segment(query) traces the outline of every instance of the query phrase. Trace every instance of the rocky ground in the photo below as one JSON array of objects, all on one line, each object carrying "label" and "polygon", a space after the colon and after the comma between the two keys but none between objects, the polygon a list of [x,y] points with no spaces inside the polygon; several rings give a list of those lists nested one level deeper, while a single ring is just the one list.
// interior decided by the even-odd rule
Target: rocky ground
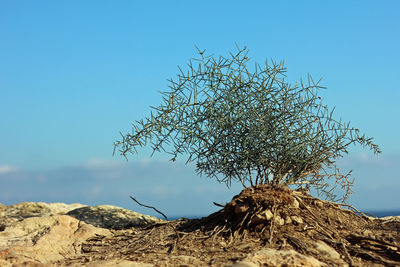
[{"label": "rocky ground", "polygon": [[358,215],[352,208],[317,199],[304,192],[266,186],[258,186],[246,189],[215,213],[202,219],[190,220],[184,218],[173,221],[165,221],[114,206],[106,205],[91,207],[79,204],[47,203],[21,203],[9,206],[0,205],[0,266],[234,266],[238,267],[265,266],[400,266],[400,217],[379,219]]}]

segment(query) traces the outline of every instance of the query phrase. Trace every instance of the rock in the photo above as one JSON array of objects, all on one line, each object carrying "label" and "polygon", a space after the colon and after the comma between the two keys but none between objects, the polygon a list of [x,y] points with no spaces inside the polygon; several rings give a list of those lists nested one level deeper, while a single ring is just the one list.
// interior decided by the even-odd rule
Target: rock
[{"label": "rock", "polygon": [[289,266],[293,267],[302,266],[308,266],[312,267],[327,266],[315,258],[310,256],[303,255],[293,250],[278,250],[270,248],[266,248],[261,250],[260,250],[250,254],[243,259],[245,261],[256,263],[260,266],[271,266],[282,267]]},{"label": "rock", "polygon": [[[154,267],[154,265],[153,264],[137,262],[125,260],[121,260],[115,259],[114,260],[104,261],[100,261],[93,263],[85,265],[87,267],[111,267],[115,266],[126,267]],[[69,265],[69,267],[78,267],[82,266],[81,264],[77,265],[78,264],[72,264],[74,265]]]},{"label": "rock", "polygon": [[281,216],[277,215],[274,220],[277,225],[282,226],[285,224],[285,221]]},{"label": "rock", "polygon": [[77,208],[84,207],[84,205],[77,203],[70,204],[60,203],[55,203],[33,202],[24,202],[8,206],[0,205],[0,216],[2,217],[13,218],[19,220],[30,217],[45,216],[57,215],[61,215],[65,214],[70,211]]},{"label": "rock", "polygon": [[323,202],[318,200],[314,200],[313,202],[313,206],[314,205],[318,207],[323,207],[324,206]]},{"label": "rock", "polygon": [[[170,258],[174,264],[170,266],[172,267],[175,266],[200,266],[205,264],[199,259],[195,257],[191,256],[181,255],[177,255],[179,256],[170,256]],[[160,262],[160,265],[164,265],[165,263]]]},{"label": "rock", "polygon": [[4,231],[0,232],[0,258],[11,263],[21,263],[27,261],[35,261],[41,263],[46,263],[59,260],[80,254],[82,242],[94,235],[110,235],[109,229],[98,228],[80,221],[67,215],[54,215],[56,216],[35,217],[31,217],[18,222],[11,226],[7,227]]},{"label": "rock", "polygon": [[98,227],[117,230],[126,229],[133,227],[142,226],[159,222],[164,221],[162,220],[148,215],[144,215],[133,211],[110,205],[99,205],[101,206],[90,207],[88,206],[79,208],[68,212],[67,215],[71,216],[77,219]]},{"label": "rock", "polygon": [[[113,259],[115,260],[96,261],[98,262],[86,264],[83,266],[88,267],[111,267],[115,266],[124,267],[154,267],[154,265],[152,264],[138,262],[123,260],[119,260]],[[21,263],[17,264],[1,265],[2,262],[0,260],[0,266],[21,267],[57,267],[57,265],[34,262],[30,261],[30,262]],[[80,267],[83,265],[79,264],[74,264],[70,265],[67,266],[71,267]]]},{"label": "rock", "polygon": [[324,259],[324,262],[327,262],[334,266],[348,266],[348,264],[343,260],[338,252],[333,248],[324,242],[322,241],[317,241],[311,245],[308,249],[315,254],[320,256],[320,257]]},{"label": "rock", "polygon": [[291,219],[293,224],[298,225],[303,224],[303,219],[301,217],[297,216],[293,215],[295,216],[291,216]]},{"label": "rock", "polygon": [[[98,235],[107,236],[112,233],[107,229],[122,229],[163,221],[155,217],[144,215],[115,206],[106,205],[91,207],[76,203],[75,204],[32,202],[25,202],[6,206],[0,204],[0,266],[54,266],[53,263],[66,257],[80,256],[82,243],[92,236]],[[130,261],[120,262],[103,262],[99,265],[87,265],[90,266],[153,266]]]},{"label": "rock", "polygon": [[294,208],[299,208],[299,202],[295,199],[294,199],[292,204],[290,205]]},{"label": "rock", "polygon": [[292,224],[293,223],[292,219],[288,216],[285,218],[285,222],[283,222],[287,225]]},{"label": "rock", "polygon": [[273,215],[271,211],[270,210],[266,210],[262,212],[261,212],[253,217],[251,221],[251,223],[258,224],[263,223],[272,219],[273,217]]},{"label": "rock", "polygon": [[85,206],[81,204],[76,203],[72,204],[56,203],[32,202],[24,202],[8,206],[0,205],[0,232],[4,230],[8,226],[14,223],[30,217],[48,216],[57,215],[63,215],[69,211],[78,208]]},{"label": "rock", "polygon": [[227,267],[258,267],[258,265],[251,262],[245,261],[241,261],[234,263],[235,264],[224,266]]},{"label": "rock", "polygon": [[385,216],[387,217],[382,217],[378,219],[384,223],[384,224],[390,222],[400,222],[400,216]]}]

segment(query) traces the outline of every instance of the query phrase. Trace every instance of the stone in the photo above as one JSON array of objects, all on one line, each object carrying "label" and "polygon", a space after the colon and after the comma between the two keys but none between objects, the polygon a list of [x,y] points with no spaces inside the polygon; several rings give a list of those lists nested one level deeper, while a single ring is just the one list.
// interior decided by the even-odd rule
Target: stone
[{"label": "stone", "polygon": [[294,199],[292,204],[290,205],[294,208],[299,208],[299,202],[295,199]]},{"label": "stone", "polygon": [[58,215],[62,215],[72,210],[77,208],[84,207],[84,205],[77,203],[70,204],[60,203],[55,203],[33,202],[23,202],[12,205],[8,206],[0,205],[0,216],[3,217],[13,218],[19,220],[30,217]]},{"label": "stone", "polygon": [[[111,235],[110,229],[121,229],[161,222],[162,220],[154,217],[141,214],[115,206],[105,205],[91,207],[77,203],[72,204],[33,202],[25,202],[7,206],[0,204],[0,266],[33,266],[41,267],[54,266],[53,263],[66,257],[80,256],[82,243],[91,237],[97,235],[106,236]],[[95,265],[86,266],[154,266],[130,261],[104,262]]]},{"label": "stone", "polygon": [[147,225],[164,221],[152,216],[142,214],[132,211],[118,207],[110,205],[102,205],[93,207],[88,206],[75,209],[66,213],[68,215],[92,225],[103,228],[118,230]]},{"label": "stone", "polygon": [[[85,265],[85,267],[111,267],[115,266],[126,267],[154,267],[154,265],[153,264],[138,262],[130,261],[126,260],[122,260],[114,259],[115,260],[101,261]],[[69,265],[69,267],[78,267],[83,266],[80,264],[71,264],[73,265]]]},{"label": "stone", "polygon": [[272,219],[273,217],[273,215],[271,211],[269,210],[265,210],[256,215],[251,219],[251,223],[258,224],[266,222]]},{"label": "stone", "polygon": [[227,267],[259,267],[258,265],[251,262],[245,261],[241,261],[234,263],[235,264],[224,266]]},{"label": "stone", "polygon": [[288,225],[293,223],[292,219],[288,216],[285,218],[285,224]]},{"label": "stone", "polygon": [[293,250],[278,250],[270,248],[266,248],[261,250],[254,252],[246,256],[243,260],[257,264],[260,266],[269,266],[284,267],[289,266],[293,267],[304,266],[314,267],[327,266],[322,262],[321,262],[315,258],[310,256],[303,255]]},{"label": "stone", "polygon": [[204,264],[201,260],[195,257],[191,256],[181,255],[177,255],[179,256],[170,256],[170,259],[173,259],[173,263],[177,263],[178,266],[200,266]]},{"label": "stone", "polygon": [[317,241],[307,248],[310,250],[310,251],[324,259],[324,262],[327,262],[331,264],[329,265],[340,266],[348,266],[348,264],[342,259],[340,254],[333,248],[324,242],[322,241]]},{"label": "stone", "polygon": [[303,219],[301,217],[294,215],[295,216],[291,216],[292,223],[296,225],[304,224],[302,223],[304,222]]},{"label": "stone", "polygon": [[23,202],[12,205],[6,206],[1,204],[0,209],[0,232],[5,230],[5,228],[17,222],[25,219],[31,217],[37,217],[59,215],[63,215],[69,211],[78,208],[86,206],[78,203],[69,204],[61,203],[28,202]]},{"label": "stone", "polygon": [[96,235],[110,235],[109,229],[98,228],[80,221],[72,217],[65,215],[54,215],[56,216],[34,217],[27,218],[8,227],[4,231],[0,232],[0,259],[5,260],[11,263],[21,263],[27,261],[35,261],[41,263],[45,263],[60,260],[64,258],[79,255],[81,250],[81,244],[90,237]]},{"label": "stone", "polygon": [[274,220],[277,225],[282,226],[285,224],[285,221],[281,216],[277,215]]},{"label": "stone", "polygon": [[314,205],[318,207],[323,207],[324,206],[323,202],[318,200],[314,200],[313,202],[313,206]]}]

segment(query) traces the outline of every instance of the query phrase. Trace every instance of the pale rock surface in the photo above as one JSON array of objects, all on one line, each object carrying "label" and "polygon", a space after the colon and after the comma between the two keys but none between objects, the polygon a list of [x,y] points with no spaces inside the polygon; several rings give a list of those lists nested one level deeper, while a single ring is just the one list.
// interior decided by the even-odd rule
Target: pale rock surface
[{"label": "pale rock surface", "polygon": [[67,215],[68,215],[92,225],[103,228],[119,230],[121,229],[125,229],[161,222],[162,220],[148,215],[144,215],[133,211],[110,205],[99,205],[101,206],[89,207],[89,206],[78,208],[68,212]]},{"label": "pale rock surface", "polygon": [[[102,235],[106,236],[112,233],[107,229],[122,229],[140,225],[145,225],[162,221],[155,217],[144,215],[118,207],[109,205],[104,205],[95,207],[91,207],[76,203],[74,204],[54,203],[32,202],[26,202],[8,206],[0,204],[0,266],[54,266],[49,263],[66,258],[80,255],[82,243],[92,236],[98,235]],[[116,262],[104,262],[89,266],[153,266],[151,265],[128,261],[120,261]]]},{"label": "pale rock surface", "polygon": [[[138,262],[123,260],[107,260],[103,261],[99,261],[94,263],[89,263],[84,265],[86,267],[111,267],[115,266],[120,267],[154,267],[154,265],[152,264]],[[48,263],[40,263],[31,261],[29,262],[13,264],[6,262],[3,263],[6,265],[2,265],[3,262],[0,259],[0,266],[3,267],[58,267],[59,265],[52,264]],[[82,265],[80,264],[71,264],[73,265],[68,265],[68,267],[81,267]]]},{"label": "pale rock surface", "polygon": [[80,221],[72,217],[65,215],[54,215],[56,216],[35,217],[31,217],[18,222],[11,226],[7,227],[4,231],[0,232],[0,258],[11,263],[21,263],[27,261],[32,261],[41,263],[45,263],[60,260],[65,257],[69,257],[81,254],[81,245],[85,240],[94,235],[110,235],[109,229],[98,228]]},{"label": "pale rock surface", "polygon": [[327,266],[327,265],[313,257],[309,256],[303,255],[293,250],[279,250],[268,248],[266,248],[250,254],[243,261],[250,262],[256,264],[260,266],[267,266],[284,267],[289,266],[294,267],[305,266],[314,267]]},{"label": "pale rock surface", "polygon": [[344,267],[349,265],[343,260],[338,252],[333,248],[324,242],[322,241],[316,241],[309,247],[309,251],[314,252],[314,254],[318,255],[323,258],[325,262],[329,262],[331,264],[335,266],[342,266]]},{"label": "pale rock surface", "polygon": [[37,217],[59,215],[63,215],[72,210],[86,206],[78,203],[69,204],[61,203],[28,202],[23,202],[8,206],[0,204],[0,230],[18,221],[31,217]]},{"label": "pale rock surface", "polygon": [[258,267],[260,266],[256,264],[251,262],[245,261],[241,261],[234,263],[235,264],[224,266],[227,267]]}]

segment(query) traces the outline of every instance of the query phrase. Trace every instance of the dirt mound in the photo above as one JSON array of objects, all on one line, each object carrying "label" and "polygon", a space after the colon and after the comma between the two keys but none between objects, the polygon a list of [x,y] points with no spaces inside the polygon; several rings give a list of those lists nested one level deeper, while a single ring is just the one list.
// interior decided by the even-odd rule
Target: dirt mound
[{"label": "dirt mound", "polygon": [[400,222],[395,220],[391,221],[383,221],[360,215],[349,206],[317,199],[303,191],[295,191],[285,188],[262,185],[245,189],[236,196],[219,211],[205,218],[193,220],[182,219],[134,229],[113,231],[113,236],[95,236],[82,245],[83,256],[60,261],[58,264],[82,263],[117,258],[163,266],[198,266],[202,265],[225,266],[241,261],[251,262],[263,266],[283,266],[290,262],[292,266],[322,266],[326,264],[330,266],[400,266]]}]

